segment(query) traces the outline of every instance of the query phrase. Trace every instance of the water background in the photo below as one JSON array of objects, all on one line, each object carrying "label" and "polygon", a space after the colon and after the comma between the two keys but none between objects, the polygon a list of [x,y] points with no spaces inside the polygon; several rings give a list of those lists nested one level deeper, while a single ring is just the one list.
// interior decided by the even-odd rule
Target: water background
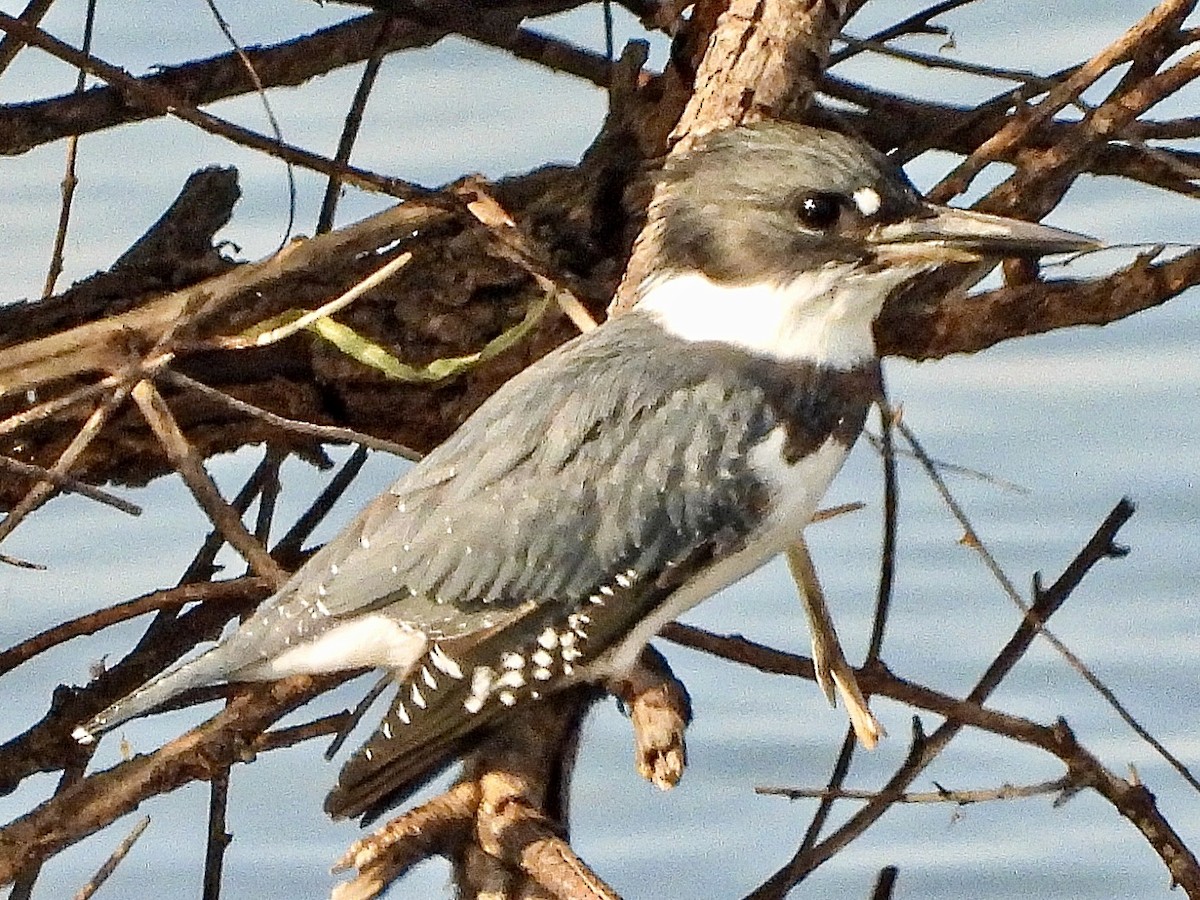
[{"label": "water background", "polygon": [[[976,356],[920,365],[888,362],[891,394],[932,454],[1025,486],[1023,494],[961,477],[950,482],[984,538],[1019,587],[1037,570],[1055,578],[1121,495],[1132,495],[1140,509],[1120,538],[1133,549],[1127,560],[1101,563],[1052,622],[1056,631],[1186,764],[1200,766],[1196,694],[1200,678],[1196,466],[1200,453],[1200,319],[1195,291],[1160,308],[1102,329],[1084,328],[1013,342]],[[590,719],[575,783],[573,844],[626,898],[738,897],[758,883],[792,854],[815,804],[754,795],[755,785],[821,786],[836,754],[845,722],[811,684],[772,678],[663,645],[696,702],[688,771],[680,789],[662,795],[632,773],[629,727],[611,701]],[[1092,794],[1053,810],[1046,798],[972,807],[900,807],[814,875],[794,896],[866,897],[881,865],[899,865],[898,898],[1145,898],[1169,896],[1167,872],[1134,829]],[[473,170],[496,176],[577,158],[602,121],[605,96],[595,88],[459,39],[394,56],[386,62],[354,155],[356,164],[431,185]],[[148,513],[135,523],[108,508],[66,497],[22,526],[3,550],[48,564],[48,573],[0,570],[0,643],[5,646],[102,605],[174,582],[206,526],[181,484],[169,478],[131,495]],[[63,285],[110,264],[164,210],[191,170],[215,162],[239,167],[243,198],[222,236],[253,260],[275,249],[287,205],[282,166],[170,121],[88,135],[81,142],[77,199]],[[971,686],[1020,619],[975,557],[956,542],[961,533],[915,465],[903,464],[899,575],[884,659],[899,674],[960,695]],[[232,775],[225,896],[255,898],[322,897],[335,880],[326,871],[358,831],[326,820],[319,805],[337,770],[307,746],[265,755]],[[1082,741],[1116,772],[1134,764],[1183,838],[1200,848],[1200,801],[1044,643],[1038,643],[992,699],[994,707],[1045,722],[1064,714]],[[943,18],[954,27],[955,56],[1049,73],[1077,61],[1117,36],[1151,3],[992,1]],[[846,649],[854,659],[867,643],[877,567],[881,482],[877,457],[862,443],[830,493],[829,503],[865,500],[867,511],[812,530],[810,538]],[[58,143],[0,163],[0,301],[39,292],[56,223],[64,147]],[[208,789],[196,784],[142,805],[154,823],[100,895],[135,899],[198,895]],[[96,53],[135,72],[226,49],[204,5],[126,0],[101,6]],[[1200,206],[1126,182],[1084,178],[1049,221],[1116,241],[1200,241]],[[807,653],[808,634],[783,566],[774,564],[689,614],[687,621]],[[89,662],[127,649],[144,624],[139,621],[59,648],[3,677],[0,732],[5,740],[41,717],[52,683],[86,681]],[[1053,758],[966,730],[914,787],[978,788],[1058,777]],[[331,154],[359,73],[355,69],[270,95],[286,136],[295,143]],[[266,43],[342,19],[345,8],[284,0],[225,5],[224,12],[243,44]],[[890,88],[971,103],[1001,90],[996,83],[864,56],[839,72]],[[86,881],[135,819],[130,818],[47,864],[35,896],[64,897]],[[872,705],[892,735],[877,752],[858,756],[849,786],[880,785],[906,752],[911,710],[877,699]],[[27,51],[0,80],[0,103],[70,91],[75,73]],[[124,732],[137,750],[147,750],[198,721],[193,711],[139,721]],[[534,25],[599,49],[604,45],[598,6]],[[398,473],[397,462],[377,455],[323,537]],[[0,822],[20,814],[51,791],[57,776],[42,776],[0,801]],[[909,14],[918,4],[878,0],[853,24],[859,36]],[[429,863],[390,896],[445,895],[446,867]],[[234,491],[259,457],[250,450],[210,462],[220,485]],[[300,231],[311,230],[325,182],[298,171]],[[64,40],[78,41],[83,3],[62,0],[45,21]],[[256,99],[215,104],[211,111],[258,129],[266,128]],[[383,207],[380,199],[350,190],[338,213],[343,225]],[[294,462],[280,522],[307,505],[301,464]],[[931,185],[952,160],[930,155],[908,168],[918,185]],[[1194,114],[1200,94],[1193,86],[1159,108],[1159,116]],[[353,702],[356,685],[320,705],[331,711]],[[617,46],[639,29],[619,12]],[[94,765],[116,761],[116,741],[107,741]],[[1067,274],[1086,274],[1115,259],[1076,265]],[[941,37],[908,41],[936,53]]]}]

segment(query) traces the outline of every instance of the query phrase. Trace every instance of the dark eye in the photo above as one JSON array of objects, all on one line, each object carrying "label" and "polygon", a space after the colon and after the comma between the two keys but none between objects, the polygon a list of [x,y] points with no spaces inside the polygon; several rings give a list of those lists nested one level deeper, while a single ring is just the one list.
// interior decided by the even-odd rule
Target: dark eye
[{"label": "dark eye", "polygon": [[804,196],[801,200],[797,212],[799,217],[804,225],[815,230],[826,230],[838,223],[842,209],[842,198],[837,194],[829,192],[815,192]]}]

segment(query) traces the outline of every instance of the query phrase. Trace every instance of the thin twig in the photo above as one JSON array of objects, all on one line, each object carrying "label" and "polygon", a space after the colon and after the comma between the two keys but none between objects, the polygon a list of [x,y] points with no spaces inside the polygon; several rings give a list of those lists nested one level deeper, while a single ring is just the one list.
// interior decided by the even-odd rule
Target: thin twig
[{"label": "thin twig", "polygon": [[[0,41],[0,76],[6,71],[16,57],[25,46],[23,41],[6,34]],[[52,5],[55,0],[30,0],[26,6],[19,15],[19,19],[35,28]]]},{"label": "thin twig", "polygon": [[395,682],[391,675],[384,675],[378,679],[343,720],[342,725],[334,735],[334,739],[323,753],[326,760],[332,760],[369,709],[380,696]]},{"label": "thin twig", "polygon": [[165,89],[153,83],[137,80],[120,69],[95,57],[86,55],[40,30],[28,26],[8,14],[0,13],[0,28],[55,57],[81,69],[113,86],[118,87],[162,114],[172,116],[222,138],[326,175],[337,174],[347,182],[370,192],[379,192],[401,199],[420,199],[431,203],[432,192],[408,182],[352,167],[340,167],[327,158],[299,147],[277,141],[213,115],[200,111]]},{"label": "thin twig", "polygon": [[[50,297],[63,270],[63,257],[75,190],[78,184],[76,173],[76,164],[79,136],[74,134],[68,137],[66,153],[65,171],[61,184],[61,204],[51,257],[42,293],[42,299]],[[95,20],[96,0],[88,0],[85,13],[82,48],[83,54],[90,54]],[[82,69],[78,72],[74,91],[77,96],[84,92],[87,75]]]},{"label": "thin twig", "polygon": [[[878,661],[882,647],[894,583],[896,528],[899,501],[892,430],[895,416],[883,388],[877,404],[881,425],[880,446],[884,477],[884,493],[883,540],[876,605],[866,659],[868,665]],[[841,788],[849,774],[858,745],[857,735],[852,725],[844,736],[828,780],[826,790],[835,791]],[[800,852],[807,852],[817,841],[834,807],[832,797],[821,799],[801,839]]]},{"label": "thin twig", "polygon": [[127,836],[121,841],[95,875],[76,894],[73,900],[89,900],[99,888],[108,878],[129,852],[151,822],[150,816],[145,816],[138,822]]},{"label": "thin twig", "polygon": [[10,555],[4,553],[0,553],[0,563],[14,567],[19,568],[39,571],[43,571],[47,569],[46,565]]},{"label": "thin twig", "polygon": [[302,330],[320,319],[330,316],[344,308],[367,292],[379,286],[411,261],[413,257],[412,252],[404,252],[381,266],[341,295],[314,310],[308,311],[289,323],[259,334],[252,340],[233,338],[221,342],[222,346],[232,349],[255,346],[260,347],[276,343]]},{"label": "thin twig", "polygon": [[866,664],[872,664],[880,658],[894,588],[899,504],[899,486],[897,477],[893,430],[897,417],[883,390],[877,404],[881,425],[881,456],[883,468],[884,498],[883,531],[880,564],[880,570],[872,628],[866,656]]},{"label": "thin twig", "polygon": [[253,745],[254,752],[290,747],[306,741],[339,733],[344,730],[351,713],[342,712],[328,715],[312,721],[265,732],[256,739]]},{"label": "thin twig", "polygon": [[[1151,747],[1196,791],[1200,793],[1200,782],[1184,763],[1170,751],[1141,724],[1108,686],[1059,638],[1034,615],[1033,608],[1021,596],[973,527],[964,511],[934,467],[913,432],[905,423],[900,422],[898,428],[912,448],[945,504],[964,531],[964,544],[977,553],[1004,592],[1024,616],[1068,663],[1109,705],[1132,730]],[[1040,577],[1035,576],[1035,593],[1041,593]]]},{"label": "thin twig", "polygon": [[244,557],[257,574],[272,579],[278,586],[286,580],[287,574],[245,528],[239,515],[226,503],[177,423],[167,404],[150,381],[143,379],[133,388],[132,395],[166,454],[214,525],[221,530],[226,541]]},{"label": "thin twig", "polygon": [[202,888],[201,900],[219,900],[220,894],[224,855],[233,836],[226,831],[226,812],[228,797],[230,771],[229,767],[221,767],[214,772],[210,781],[210,793],[208,815],[208,827]]},{"label": "thin twig", "polygon": [[570,291],[560,290],[554,290],[554,297],[562,312],[568,317],[581,333],[587,333],[598,327],[597,321],[580,301]]},{"label": "thin twig", "polygon": [[456,186],[456,191],[466,202],[468,210],[487,227],[500,245],[497,249],[505,257],[525,270],[548,296],[553,297],[560,308],[583,334],[597,328],[597,322],[577,296],[565,283],[565,277],[552,266],[545,251],[532,243],[491,191],[489,185],[480,178],[466,178]]},{"label": "thin twig", "polygon": [[[353,147],[360,129],[367,101],[373,88],[386,52],[385,39],[388,33],[386,25],[379,30],[370,55],[367,60],[349,109],[345,118],[334,160],[340,166],[349,165]],[[330,174],[317,220],[316,233],[320,234],[331,230],[343,181],[335,174]]]},{"label": "thin twig", "polygon": [[[195,582],[204,582],[210,580],[216,572],[214,565],[217,554],[226,543],[223,535],[219,528],[214,527],[208,534],[181,577],[179,582],[181,586]],[[272,463],[268,452],[248,477],[238,492],[229,504],[239,517],[243,516],[262,489],[268,477]],[[163,374],[174,374],[168,368]]]},{"label": "thin twig", "polygon": [[858,39],[842,33],[837,39],[860,51],[869,51],[929,68],[950,70],[995,79],[1018,82],[1039,91],[1048,91],[1058,83],[1054,79],[1031,72],[968,62],[947,57],[896,48],[874,39]]},{"label": "thin twig", "polygon": [[1020,108],[1000,129],[938,184],[928,195],[937,202],[943,202],[966,191],[974,179],[988,163],[1003,156],[1006,151],[1025,144],[1031,135],[1067,105],[1075,103],[1080,95],[1107,72],[1129,60],[1141,45],[1157,38],[1160,32],[1173,26],[1190,5],[1189,0],[1164,0],[1119,38],[1052,88],[1041,103]]},{"label": "thin twig", "polygon": [[[947,30],[941,26],[930,25],[932,19],[942,14],[976,1],[974,0],[943,0],[900,21],[877,32],[861,43],[883,44],[896,38],[909,35],[945,34]],[[855,56],[864,51],[866,47],[849,44],[844,49],[830,54],[828,69]]]},{"label": "thin twig", "polygon": [[264,461],[266,470],[256,512],[255,523],[253,534],[256,540],[265,547],[270,544],[270,533],[273,522],[277,502],[282,486],[279,476],[281,467],[289,454],[268,444],[265,451]]},{"label": "thin twig", "polygon": [[109,492],[85,483],[68,475],[60,474],[50,469],[16,460],[0,454],[0,468],[9,470],[22,475],[39,478],[51,483],[67,492],[76,494],[114,508],[131,516],[139,516],[143,513],[141,507]]},{"label": "thin twig", "polygon": [[[67,790],[78,784],[83,777],[95,750],[95,747],[83,749],[74,756],[64,768],[55,790],[55,797],[60,796]],[[8,900],[30,900],[36,882],[41,870],[41,863],[37,862],[22,870],[14,881],[12,890],[8,896]]]},{"label": "thin twig", "polygon": [[[386,52],[428,47],[451,32],[449,25],[400,17],[372,14],[341,22],[295,39],[249,49],[247,53],[265,88],[302,85],[321,75],[368,58],[381,36]],[[67,96],[44,99],[0,109],[0,154],[16,155],[72,134],[86,134],[163,115],[163,111],[150,105],[125,102],[129,91],[119,86],[92,87],[82,97]],[[603,55],[531,29],[498,26],[483,27],[477,23],[469,37],[561,74],[567,74],[604,88],[611,83],[612,67]],[[249,92],[253,86],[240,74],[244,67],[235,53],[228,53],[173,66],[155,67],[153,73],[137,78],[138,82],[161,88],[174,96],[189,98],[198,108]],[[0,41],[0,55],[23,48],[24,42],[9,34]],[[575,0],[564,0],[564,9],[580,4]]]},{"label": "thin twig", "polygon": [[285,559],[296,556],[300,553],[303,543],[325,518],[352,483],[365,463],[368,453],[365,446],[359,444],[330,482],[314,500],[307,509],[273,549],[273,554]]},{"label": "thin twig", "polygon": [[[1027,486],[999,477],[987,471],[939,459],[931,459],[932,462],[940,472],[951,474],[982,482],[1003,491],[1026,495],[1033,493]],[[877,452],[884,454],[884,444],[881,436],[870,432],[864,432],[863,436]],[[915,454],[909,449],[894,446],[894,441],[889,451],[897,457],[915,459]]]},{"label": "thin twig", "polygon": [[270,582],[260,577],[250,576],[225,581],[192,583],[153,592],[94,611],[54,626],[0,652],[0,676],[42,653],[77,637],[94,634],[106,628],[145,614],[165,609],[177,609],[192,602],[211,603],[239,603],[263,598],[269,594]]},{"label": "thin twig", "polygon": [[[1077,787],[1068,775],[1060,778],[1021,786],[1005,784],[995,788],[967,790],[953,790],[942,788],[927,792],[905,792],[894,798],[894,802],[909,804],[925,804],[950,803],[965,805],[1002,800],[1026,799],[1031,797],[1062,793]],[[792,800],[805,798],[871,800],[879,797],[879,792],[867,790],[819,788],[755,787],[755,793],[760,795],[785,797]]]},{"label": "thin twig", "polygon": [[[103,428],[114,411],[124,402],[129,390],[127,382],[117,386],[95,409],[64,450],[49,471],[58,475],[65,475]],[[0,542],[9,535],[23,519],[38,508],[55,493],[56,486],[44,477],[36,482],[19,502],[11,508],[4,520],[0,522]]]},{"label": "thin twig", "polygon": [[873,888],[870,900],[892,900],[894,888],[898,875],[898,868],[892,864],[881,869],[876,882]]},{"label": "thin twig", "polygon": [[104,394],[124,381],[128,378],[128,371],[123,371],[76,389],[62,396],[35,405],[0,421],[0,437],[53,416],[76,405]]},{"label": "thin twig", "polygon": [[[272,134],[279,145],[284,145],[283,133],[267,95],[265,87],[253,63],[234,35],[231,27],[213,0],[206,0],[207,5],[224,36],[236,54],[244,69],[248,74],[261,103],[271,129]],[[294,168],[291,162],[284,160],[288,189],[288,216],[286,225],[276,252],[286,245],[291,236],[295,222],[297,193]]]}]

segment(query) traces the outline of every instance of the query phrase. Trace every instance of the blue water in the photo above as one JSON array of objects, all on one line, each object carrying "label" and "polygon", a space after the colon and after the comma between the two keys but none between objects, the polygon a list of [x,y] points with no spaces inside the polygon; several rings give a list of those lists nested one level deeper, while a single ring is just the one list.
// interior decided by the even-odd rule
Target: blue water
[{"label": "blue water", "polygon": [[[1024,486],[1025,494],[959,476],[950,481],[978,530],[1020,589],[1038,569],[1053,579],[1123,493],[1136,498],[1140,510],[1120,536],[1131,556],[1101,564],[1053,621],[1053,628],[1187,765],[1200,764],[1194,709],[1200,624],[1197,484],[1200,318],[1195,293],[1105,329],[1081,329],[1005,344],[982,355],[920,365],[891,361],[886,369],[892,396],[932,454]],[[790,857],[815,804],[755,795],[755,785],[823,785],[845,725],[811,684],[773,678],[663,645],[696,701],[688,771],[679,789],[663,795],[633,775],[628,725],[610,701],[589,720],[574,790],[574,845],[624,897],[737,897]],[[1166,872],[1135,831],[1096,797],[1085,793],[1058,810],[1046,798],[970,807],[900,807],[815,874],[795,895],[866,897],[880,866],[899,865],[898,898],[1140,898],[1168,896]],[[354,161],[432,185],[474,169],[493,176],[578,157],[604,114],[601,92],[462,40],[388,59]],[[205,525],[181,485],[166,479],[132,496],[148,510],[138,522],[69,497],[23,525],[3,549],[50,565],[45,573],[0,571],[0,643],[6,645],[101,605],[173,582]],[[276,247],[287,196],[281,168],[174,123],[151,123],[86,137],[81,143],[80,192],[67,258],[69,280],[105,266],[153,221],[192,169],[215,161],[240,167],[244,197],[225,236],[252,259]],[[915,464],[903,463],[899,575],[884,657],[895,672],[949,692],[967,691],[1020,618],[959,538],[960,532]],[[228,897],[318,897],[330,890],[329,865],[359,832],[326,821],[319,805],[336,772],[312,746],[269,754],[233,772],[225,890]],[[1116,772],[1133,763],[1183,837],[1200,845],[1200,801],[1046,645],[1038,643],[994,696],[995,707],[1046,722],[1064,714],[1082,741]],[[1050,72],[1115,38],[1150,3],[975,4],[951,18],[958,56]],[[810,538],[848,653],[861,654],[869,632],[879,541],[880,477],[877,457],[860,444],[827,500],[865,500],[868,510],[813,529]],[[196,895],[202,866],[206,786],[196,785],[142,805],[154,823],[99,896],[138,898]],[[0,161],[2,300],[37,293],[56,217],[61,145]],[[1115,180],[1084,179],[1051,220],[1114,241],[1196,241],[1200,236],[1196,205]],[[96,51],[134,70],[224,49],[202,3],[174,8],[130,0],[103,14]],[[806,653],[807,635],[787,575],[777,563],[692,612],[687,621]],[[88,663],[130,646],[140,622],[50,652],[4,677],[3,737],[17,733],[45,712],[47,684],[86,681]],[[1057,778],[1062,768],[1042,754],[965,730],[914,787],[976,788]],[[339,73],[271,98],[289,140],[330,153],[358,73]],[[264,42],[335,21],[342,9],[276,0],[224,10],[244,43]],[[995,84],[862,56],[844,75],[966,102],[1000,90]],[[109,853],[131,818],[50,862],[35,897],[73,894]],[[878,699],[872,704],[892,735],[877,752],[858,756],[850,786],[880,785],[906,752],[911,710]],[[70,89],[74,73],[26,53],[0,81],[0,103]],[[124,732],[136,750],[145,751],[198,721],[187,711],[135,723]],[[399,464],[377,455],[336,520],[341,521],[395,476]],[[541,26],[600,47],[599,11],[590,8]],[[442,896],[447,868],[433,862],[392,892],[397,897]],[[54,788],[47,775],[0,799],[0,821],[18,815]],[[894,1],[870,5],[854,32],[863,35],[917,7]],[[211,463],[219,482],[232,490],[258,458],[247,451]],[[299,172],[300,231],[311,230],[323,182]],[[262,129],[262,114],[253,99],[217,104],[212,111]],[[66,39],[74,39],[81,4],[62,2],[46,22]],[[346,223],[383,206],[380,199],[350,192],[339,214]],[[951,160],[931,156],[909,168],[920,185],[934,182]],[[132,146],[161,148],[152,164],[114,165]],[[1196,109],[1193,88],[1164,105],[1163,116]],[[321,703],[329,711],[353,701],[357,686]],[[105,742],[95,765],[114,763],[118,748]],[[285,513],[304,507],[303,491],[284,497]],[[936,37],[908,43],[932,53],[943,40]],[[1067,271],[1087,275],[1100,262]]]}]

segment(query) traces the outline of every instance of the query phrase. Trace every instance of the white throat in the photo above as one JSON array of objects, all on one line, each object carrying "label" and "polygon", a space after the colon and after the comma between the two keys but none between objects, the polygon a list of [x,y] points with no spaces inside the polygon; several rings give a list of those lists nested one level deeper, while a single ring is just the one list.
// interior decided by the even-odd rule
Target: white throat
[{"label": "white throat", "polygon": [[698,272],[660,276],[648,282],[637,308],[651,314],[664,330],[688,342],[713,341],[731,344],[757,354],[788,361],[804,360],[845,369],[875,357],[872,324],[891,290],[920,270],[898,266],[865,275],[851,263],[831,263],[816,271],[804,273],[788,282],[731,286],[717,284]]}]

